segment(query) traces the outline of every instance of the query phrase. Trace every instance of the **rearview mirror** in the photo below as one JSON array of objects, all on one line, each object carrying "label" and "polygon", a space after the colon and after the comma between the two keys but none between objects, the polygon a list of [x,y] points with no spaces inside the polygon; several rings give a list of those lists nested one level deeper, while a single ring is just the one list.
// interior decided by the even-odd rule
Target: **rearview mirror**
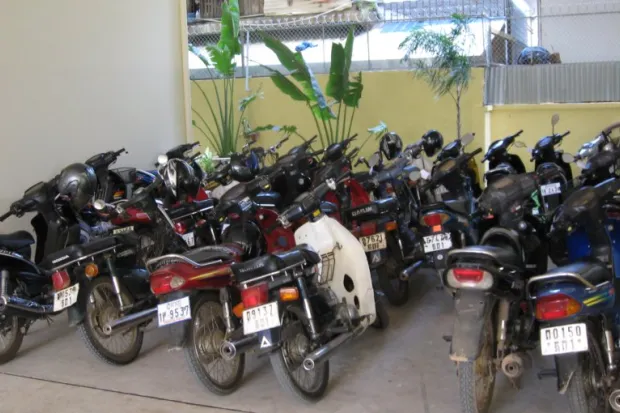
[{"label": "rearview mirror", "polygon": [[168,161],[168,157],[165,155],[159,155],[157,159],[158,164],[161,166],[165,165]]},{"label": "rearview mirror", "polygon": [[460,138],[460,140],[462,145],[465,146],[473,142],[474,138],[474,134],[472,133],[468,133],[464,135]]},{"label": "rearview mirror", "polygon": [[104,210],[106,205],[106,204],[103,200],[99,199],[94,201],[93,205],[95,209],[95,210],[100,211]]},{"label": "rearview mirror", "polygon": [[379,153],[377,152],[376,152],[370,157],[369,161],[369,165],[372,169],[373,168],[380,163],[381,158]]},{"label": "rearview mirror", "polygon": [[416,170],[411,171],[409,175],[409,180],[413,181],[414,182],[418,181],[421,177],[421,171],[418,169],[414,169]]},{"label": "rearview mirror", "polygon": [[562,157],[563,162],[567,163],[571,163],[575,161],[575,157],[572,154],[568,153],[564,153],[563,152]]},{"label": "rearview mirror", "polygon": [[557,113],[553,115],[551,121],[552,127],[555,127],[559,121],[560,119],[559,113],[558,115]]},{"label": "rearview mirror", "polygon": [[515,147],[520,148],[527,148],[527,147],[523,142],[519,141],[515,141],[514,144]]}]

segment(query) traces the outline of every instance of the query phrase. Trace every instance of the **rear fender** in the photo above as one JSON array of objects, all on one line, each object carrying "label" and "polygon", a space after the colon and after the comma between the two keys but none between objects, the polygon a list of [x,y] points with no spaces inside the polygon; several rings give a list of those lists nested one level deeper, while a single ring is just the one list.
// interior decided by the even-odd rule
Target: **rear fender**
[{"label": "rear fender", "polygon": [[493,300],[483,292],[477,291],[459,291],[455,299],[455,310],[456,315],[454,323],[450,354],[450,359],[457,362],[470,362],[475,360],[479,355],[481,348],[481,342],[483,327],[485,323],[485,318],[489,315],[492,308]]},{"label": "rear fender", "polygon": [[571,353],[567,354],[559,355],[554,357],[557,375],[557,389],[560,394],[564,394],[568,388],[573,377],[576,371],[579,366],[579,353]]}]

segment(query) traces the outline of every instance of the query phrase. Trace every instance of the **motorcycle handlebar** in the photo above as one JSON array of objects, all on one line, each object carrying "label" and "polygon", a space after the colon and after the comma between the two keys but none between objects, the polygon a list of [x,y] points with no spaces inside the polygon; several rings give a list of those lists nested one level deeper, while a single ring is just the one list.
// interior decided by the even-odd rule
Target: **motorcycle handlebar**
[{"label": "motorcycle handlebar", "polygon": [[[458,164],[457,168],[461,168],[470,160],[475,156],[482,152],[482,148],[479,148],[468,154],[461,155],[458,159]],[[420,187],[420,192],[424,192],[431,188],[432,186],[436,185],[438,179],[432,176],[428,183]]]},{"label": "motorcycle handlebar", "polygon": [[570,134],[570,130],[568,131],[567,131],[564,133],[560,135],[557,136],[561,139],[565,137]]},{"label": "motorcycle handlebar", "polygon": [[7,212],[1,216],[0,217],[0,222],[2,222],[4,221],[13,214],[12,211],[9,211]]},{"label": "motorcycle handlebar", "polygon": [[286,137],[282,139],[275,145],[276,150],[277,149],[279,149],[283,144],[289,140],[289,137]]},{"label": "motorcycle handlebar", "polygon": [[620,122],[616,122],[603,129],[602,134],[606,135],[607,137],[611,132],[611,130],[618,128],[620,128]]},{"label": "motorcycle handlebar", "polygon": [[115,156],[119,156],[124,153],[127,153],[126,149],[124,148],[121,149],[115,152],[114,153]]}]

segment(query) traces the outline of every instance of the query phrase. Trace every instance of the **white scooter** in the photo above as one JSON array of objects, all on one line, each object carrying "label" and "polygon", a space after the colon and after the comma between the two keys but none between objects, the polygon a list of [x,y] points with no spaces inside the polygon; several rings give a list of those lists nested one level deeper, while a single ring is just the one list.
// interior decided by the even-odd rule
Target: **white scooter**
[{"label": "white scooter", "polygon": [[[260,353],[268,353],[272,366],[281,385],[303,400],[313,402],[319,400],[325,392],[329,376],[328,360],[339,347],[362,333],[371,325],[381,329],[387,327],[388,319],[384,306],[373,289],[370,271],[364,250],[358,239],[337,221],[322,213],[320,209],[321,199],[328,191],[336,188],[335,180],[329,180],[298,198],[296,203],[280,214],[279,223],[286,227],[305,219],[304,223],[295,230],[296,247],[289,251],[261,257],[231,266],[244,308],[240,321],[242,328],[235,329],[235,319],[231,309],[230,294],[221,294],[229,334],[221,349],[222,358],[231,361],[249,349],[259,349]],[[347,180],[347,175],[338,181]]]}]

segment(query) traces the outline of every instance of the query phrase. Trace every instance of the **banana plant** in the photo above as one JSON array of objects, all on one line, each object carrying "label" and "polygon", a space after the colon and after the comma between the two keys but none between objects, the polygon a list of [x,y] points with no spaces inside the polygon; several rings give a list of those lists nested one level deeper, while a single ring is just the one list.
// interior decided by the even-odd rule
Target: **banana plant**
[{"label": "banana plant", "polygon": [[222,3],[222,10],[220,38],[217,44],[206,46],[208,56],[203,55],[199,49],[190,44],[188,49],[199,58],[209,71],[213,93],[209,95],[203,86],[199,82],[192,80],[205,100],[209,113],[203,114],[193,108],[191,109],[196,118],[191,122],[212,147],[217,155],[226,156],[237,151],[239,136],[243,136],[242,126],[245,112],[250,104],[261,96],[260,90],[240,100],[237,107],[234,97],[235,75],[236,64],[235,57],[241,55],[241,45],[239,39],[239,22],[240,14],[238,0],[227,0]]},{"label": "banana plant", "polygon": [[363,88],[361,72],[354,76],[350,75],[354,36],[352,28],[348,34],[345,44],[333,43],[331,51],[331,63],[328,84],[324,93],[310,67],[305,61],[301,52],[295,52],[287,47],[279,40],[265,33],[260,34],[266,46],[274,52],[282,66],[290,73],[290,78],[280,71],[264,66],[271,74],[271,78],[276,87],[295,101],[305,102],[313,117],[323,147],[343,140],[350,136],[355,113],[361,99]]}]

